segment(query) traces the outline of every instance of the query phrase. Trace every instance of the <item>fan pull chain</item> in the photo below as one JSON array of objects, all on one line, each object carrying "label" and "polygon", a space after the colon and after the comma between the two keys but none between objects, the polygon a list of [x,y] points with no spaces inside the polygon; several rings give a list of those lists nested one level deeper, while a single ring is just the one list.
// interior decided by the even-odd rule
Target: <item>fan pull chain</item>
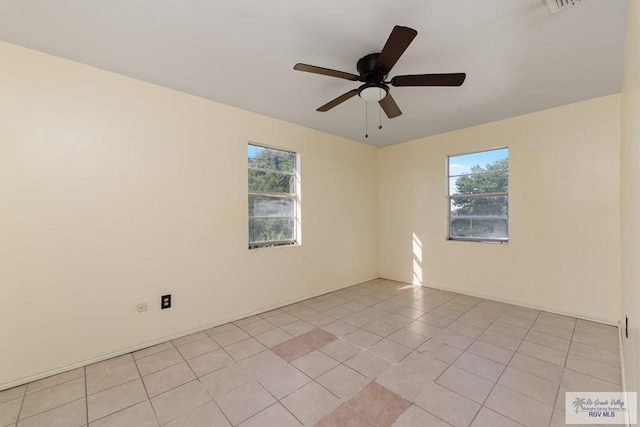
[{"label": "fan pull chain", "polygon": [[[382,109],[380,105],[378,103],[379,117],[379,125],[378,129],[380,130],[382,129],[381,120],[381,115]],[[381,88],[380,91],[380,92],[382,92],[382,90]],[[382,93],[381,94],[382,97]]]},{"label": "fan pull chain", "polygon": [[368,138],[368,104],[369,103],[365,102],[365,138]]}]

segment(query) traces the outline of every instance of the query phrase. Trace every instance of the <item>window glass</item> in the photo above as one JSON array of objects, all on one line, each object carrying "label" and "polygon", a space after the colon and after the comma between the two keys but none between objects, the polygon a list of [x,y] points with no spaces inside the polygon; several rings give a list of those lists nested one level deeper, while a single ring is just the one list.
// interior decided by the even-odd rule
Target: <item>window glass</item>
[{"label": "window glass", "polygon": [[492,150],[449,157],[448,166],[449,202],[449,238],[459,240],[495,241],[504,242],[508,241],[508,148]]},{"label": "window glass", "polygon": [[297,157],[296,153],[248,144],[248,202],[249,224],[249,248],[287,245],[296,244],[297,226]]}]

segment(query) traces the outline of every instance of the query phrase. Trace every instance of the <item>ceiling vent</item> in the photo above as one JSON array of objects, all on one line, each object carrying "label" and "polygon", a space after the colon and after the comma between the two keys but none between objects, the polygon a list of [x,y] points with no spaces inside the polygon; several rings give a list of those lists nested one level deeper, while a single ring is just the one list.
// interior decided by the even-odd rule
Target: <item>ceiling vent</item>
[{"label": "ceiling vent", "polygon": [[550,10],[551,14],[555,14],[576,5],[583,0],[545,0]]}]

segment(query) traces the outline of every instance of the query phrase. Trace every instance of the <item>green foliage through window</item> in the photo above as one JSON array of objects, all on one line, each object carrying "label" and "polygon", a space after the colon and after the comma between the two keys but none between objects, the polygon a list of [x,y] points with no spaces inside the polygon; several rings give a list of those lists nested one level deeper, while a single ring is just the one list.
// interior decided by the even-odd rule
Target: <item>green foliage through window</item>
[{"label": "green foliage through window", "polygon": [[508,235],[508,148],[500,149],[449,157],[449,193],[450,203],[449,226],[449,238],[454,239],[481,240],[507,242]]},{"label": "green foliage through window", "polygon": [[249,248],[294,244],[296,240],[296,205],[297,201],[296,190],[296,153],[248,144],[248,186],[249,196],[248,201],[249,223]]}]

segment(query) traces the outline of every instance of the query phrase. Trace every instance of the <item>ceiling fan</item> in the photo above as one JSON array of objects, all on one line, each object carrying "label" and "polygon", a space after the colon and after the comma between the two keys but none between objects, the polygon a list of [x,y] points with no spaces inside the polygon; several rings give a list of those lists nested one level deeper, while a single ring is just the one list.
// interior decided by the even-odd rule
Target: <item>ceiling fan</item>
[{"label": "ceiling fan", "polygon": [[418,32],[411,28],[400,26],[395,26],[381,52],[369,54],[359,59],[356,67],[360,75],[301,63],[294,65],[294,70],[309,72],[363,83],[359,88],[348,91],[318,108],[317,111],[326,112],[356,95],[370,102],[377,101],[389,119],[397,117],[402,113],[389,91],[389,85],[396,87],[419,86],[461,86],[466,77],[465,73],[403,75],[393,77],[389,82],[385,80],[393,67],[416,36]]}]

